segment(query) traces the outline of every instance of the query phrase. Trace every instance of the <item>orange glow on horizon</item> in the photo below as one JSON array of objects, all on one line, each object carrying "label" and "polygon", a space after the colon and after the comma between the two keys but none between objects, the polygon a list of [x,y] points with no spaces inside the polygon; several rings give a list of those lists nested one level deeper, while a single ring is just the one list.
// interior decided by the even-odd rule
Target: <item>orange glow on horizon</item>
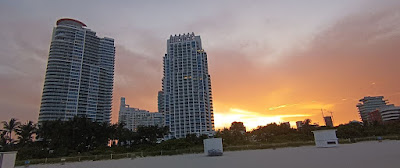
[{"label": "orange glow on horizon", "polygon": [[276,115],[265,115],[257,112],[253,112],[241,109],[234,108],[230,108],[228,113],[218,113],[218,112],[214,114],[215,125],[217,130],[219,129],[228,128],[230,127],[231,123],[236,121],[239,122],[243,122],[245,126],[247,131],[249,131],[258,127],[259,126],[264,126],[271,123],[275,123],[290,122],[292,127],[295,122],[295,120],[287,120],[287,118],[302,118],[300,120],[305,117],[308,117],[312,115],[304,114],[298,114]]}]

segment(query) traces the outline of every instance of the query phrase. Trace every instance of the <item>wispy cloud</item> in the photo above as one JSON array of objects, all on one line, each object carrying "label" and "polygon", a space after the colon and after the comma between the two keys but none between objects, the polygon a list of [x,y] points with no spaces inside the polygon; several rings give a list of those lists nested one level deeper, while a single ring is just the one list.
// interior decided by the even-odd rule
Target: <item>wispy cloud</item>
[{"label": "wispy cloud", "polygon": [[270,109],[270,111],[279,109],[284,108],[295,106],[300,104],[285,104],[283,105],[277,106],[268,108],[269,111]]}]

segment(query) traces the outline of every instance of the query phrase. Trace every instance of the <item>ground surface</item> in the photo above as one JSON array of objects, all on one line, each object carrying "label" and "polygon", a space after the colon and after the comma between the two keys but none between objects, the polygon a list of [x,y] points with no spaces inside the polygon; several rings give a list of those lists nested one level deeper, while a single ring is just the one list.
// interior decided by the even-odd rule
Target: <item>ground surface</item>
[{"label": "ground surface", "polygon": [[334,148],[317,148],[313,146],[298,147],[292,148],[279,148],[275,150],[271,149],[225,152],[223,156],[217,157],[207,157],[202,154],[193,154],[169,156],[147,157],[143,158],[114,160],[96,161],[90,161],[61,164],[35,165],[28,166],[32,168],[154,168],[184,168],[188,167],[193,168],[225,168],[259,168],[263,167],[278,168],[291,168],[295,167],[300,168],[305,167],[318,168],[316,167],[331,168],[360,167],[365,168],[376,168],[380,167],[389,168],[399,168],[400,164],[399,160],[400,156],[400,141],[384,141],[380,143],[375,141],[369,142],[361,142],[353,144],[344,144]]}]

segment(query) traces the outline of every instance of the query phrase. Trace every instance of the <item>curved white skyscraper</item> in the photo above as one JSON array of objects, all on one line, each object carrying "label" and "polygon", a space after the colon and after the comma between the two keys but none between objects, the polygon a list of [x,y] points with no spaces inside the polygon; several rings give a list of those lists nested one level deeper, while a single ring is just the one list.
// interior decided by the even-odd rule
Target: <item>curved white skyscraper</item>
[{"label": "curved white skyscraper", "polygon": [[187,34],[171,36],[167,41],[167,52],[164,57],[164,76],[162,82],[162,92],[159,92],[159,107],[160,105],[159,112],[163,113],[165,118],[165,126],[169,126],[170,132],[167,138],[182,138],[189,134],[195,134],[199,135],[203,134],[212,135],[214,132],[214,122],[212,98],[210,74],[208,72],[207,54],[202,47],[200,36],[195,36],[193,32],[192,34]]},{"label": "curved white skyscraper", "polygon": [[39,117],[39,122],[50,120],[67,120],[77,116],[84,116],[98,122],[110,122],[111,106],[113,89],[114,67],[115,53],[114,40],[110,38],[99,38],[94,31],[87,29],[85,24],[77,20],[65,18],[57,21],[56,26],[53,30],[43,91]]},{"label": "curved white skyscraper", "polygon": [[364,123],[368,123],[368,113],[372,112],[380,108],[388,106],[387,105],[387,101],[386,99],[385,101],[383,96],[378,96],[372,97],[368,96],[358,100],[361,102],[357,104],[357,109],[358,107],[359,113],[361,118]]}]

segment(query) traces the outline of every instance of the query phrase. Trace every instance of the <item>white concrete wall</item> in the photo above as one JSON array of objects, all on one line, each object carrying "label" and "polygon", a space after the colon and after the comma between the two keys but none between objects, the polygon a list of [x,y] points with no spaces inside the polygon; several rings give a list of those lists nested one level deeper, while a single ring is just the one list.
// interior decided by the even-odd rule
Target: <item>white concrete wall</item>
[{"label": "white concrete wall", "polygon": [[203,140],[204,146],[204,151],[205,155],[209,156],[209,151],[212,150],[213,150],[223,153],[223,151],[222,138],[211,138],[209,139],[205,139]]},{"label": "white concrete wall", "polygon": [[11,151],[13,152],[0,152],[0,168],[14,168],[16,157],[17,152],[15,151]]},{"label": "white concrete wall", "polygon": [[317,147],[333,147],[338,146],[338,139],[336,136],[336,129],[330,129],[328,130],[321,130],[311,131],[314,133],[315,143]]}]

